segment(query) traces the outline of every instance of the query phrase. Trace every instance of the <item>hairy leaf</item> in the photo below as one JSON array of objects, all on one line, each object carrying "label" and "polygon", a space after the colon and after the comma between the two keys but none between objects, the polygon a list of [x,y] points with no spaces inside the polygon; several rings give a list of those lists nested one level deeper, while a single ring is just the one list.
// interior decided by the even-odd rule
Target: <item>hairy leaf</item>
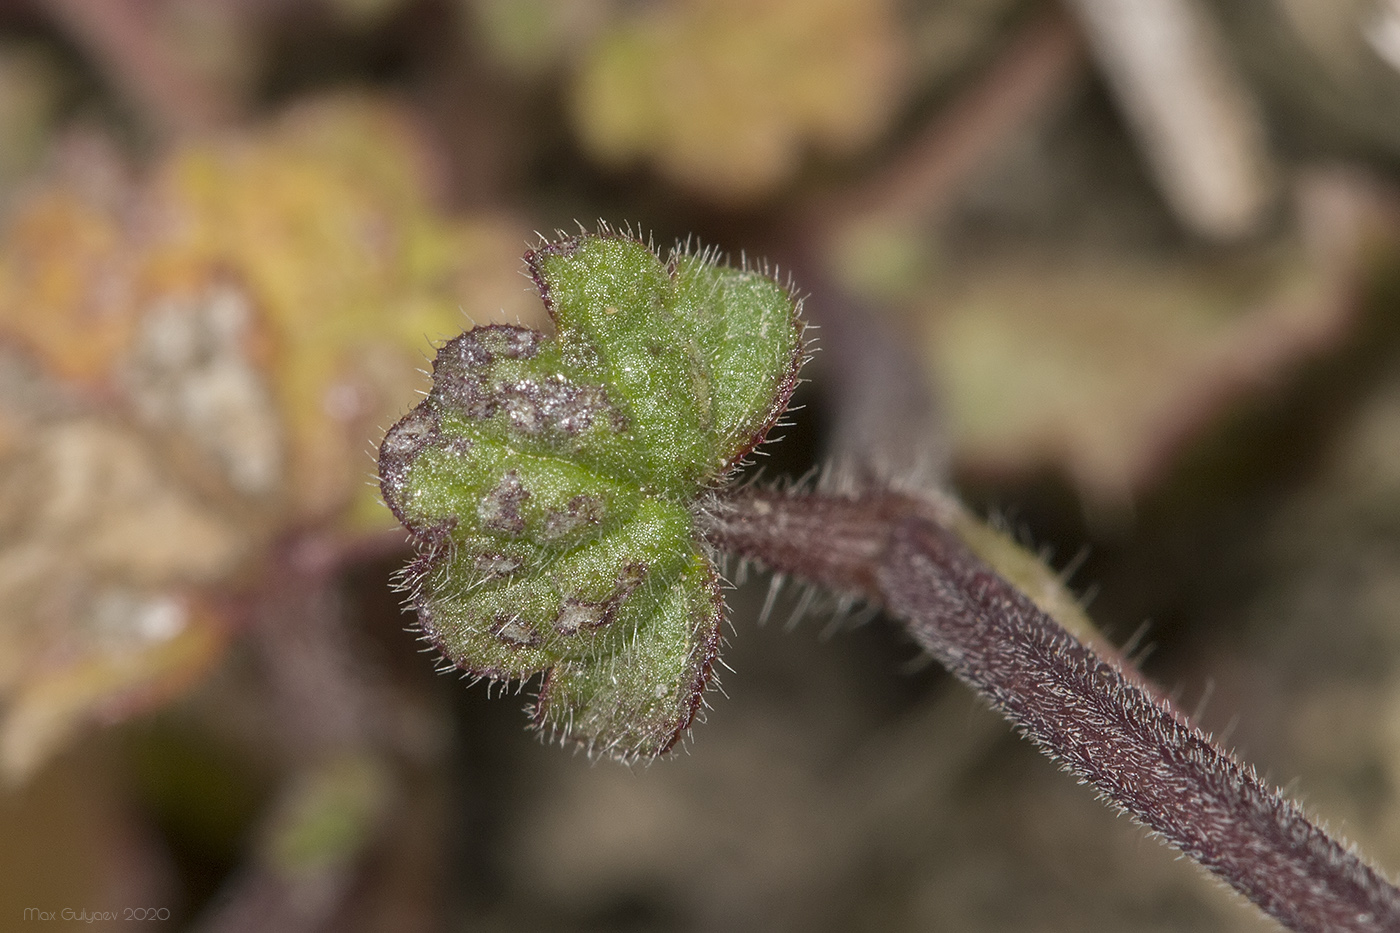
[{"label": "hairy leaf", "polygon": [[792,299],[776,282],[759,272],[721,267],[708,255],[675,251],[664,264],[647,245],[608,233],[545,244],[525,258],[558,332],[552,337],[522,327],[479,327],[446,343],[436,356],[432,394],[389,431],[380,450],[380,474],[385,500],[415,537],[421,555],[408,573],[421,627],[454,665],[478,677],[514,681],[547,671],[534,712],[536,724],[620,758],[652,756],[670,749],[693,719],[717,653],[722,609],[716,573],[697,536],[694,512],[699,493],[722,480],[770,429],[791,396],[802,354],[801,328]]}]

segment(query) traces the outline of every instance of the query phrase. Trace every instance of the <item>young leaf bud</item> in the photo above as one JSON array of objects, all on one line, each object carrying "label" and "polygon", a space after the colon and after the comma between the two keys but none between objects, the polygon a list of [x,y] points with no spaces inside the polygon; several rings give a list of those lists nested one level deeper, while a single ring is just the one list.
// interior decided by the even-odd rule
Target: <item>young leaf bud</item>
[{"label": "young leaf bud", "polygon": [[673,747],[695,716],[718,652],[722,611],[717,574],[696,528],[699,494],[723,481],[762,439],[789,402],[803,356],[802,325],[790,294],[765,274],[718,265],[711,254],[673,251],[666,262],[641,242],[604,232],[547,243],[525,257],[556,330],[553,336],[510,325],[478,327],[448,342],[437,352],[431,394],[389,431],[379,450],[383,498],[413,536],[419,555],[407,573],[420,627],[454,666],[478,677],[507,682],[545,674],[532,714],[536,726],[624,760],[658,755]]}]

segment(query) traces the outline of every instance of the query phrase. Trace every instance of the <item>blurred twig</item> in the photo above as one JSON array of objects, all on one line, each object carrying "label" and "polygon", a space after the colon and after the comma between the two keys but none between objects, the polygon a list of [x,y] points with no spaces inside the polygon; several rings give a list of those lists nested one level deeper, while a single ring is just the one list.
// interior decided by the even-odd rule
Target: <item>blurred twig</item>
[{"label": "blurred twig", "polygon": [[1031,117],[1063,93],[1082,68],[1083,48],[1073,24],[1054,6],[1014,34],[994,63],[972,86],[939,112],[927,127],[910,140],[888,166],[838,200],[820,206],[815,218],[818,230],[831,234],[852,220],[877,216],[892,222],[935,219],[992,152]]},{"label": "blurred twig", "polygon": [[80,47],[87,51],[119,92],[151,127],[163,135],[176,136],[207,132],[229,121],[236,111],[232,101],[180,61],[155,30],[150,5],[140,0],[39,0],[46,12]]},{"label": "blurred twig", "polygon": [[1223,40],[1207,10],[1194,0],[1066,0],[1083,25],[1094,54],[1169,204],[1185,227],[1202,236],[1223,242],[1257,233],[1276,201],[1275,176],[1261,119],[1251,95],[1231,63]]},{"label": "blurred twig", "polygon": [[822,274],[831,265],[825,259],[841,236],[866,223],[905,228],[935,223],[969,179],[1005,139],[1064,92],[1083,67],[1082,47],[1073,25],[1057,7],[1051,7],[1016,33],[989,69],[906,144],[889,165],[864,184],[787,224],[801,239],[794,249],[801,277],[814,296],[804,306],[818,328],[819,364],[828,368],[834,419],[829,454],[844,472],[860,482],[875,480],[923,490],[942,483],[949,455],[941,410],[924,376],[925,366],[881,315]]}]

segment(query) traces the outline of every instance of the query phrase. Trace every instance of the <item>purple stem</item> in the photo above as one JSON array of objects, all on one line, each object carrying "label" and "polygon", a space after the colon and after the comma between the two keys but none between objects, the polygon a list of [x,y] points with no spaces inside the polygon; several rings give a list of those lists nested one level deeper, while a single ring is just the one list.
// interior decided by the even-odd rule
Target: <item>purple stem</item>
[{"label": "purple stem", "polygon": [[705,516],[703,532],[715,547],[761,562],[771,569],[837,589],[861,592],[904,620],[916,642],[985,698],[1048,755],[1124,811],[1220,877],[1285,926],[1298,931],[1400,931],[1400,892],[1362,859],[1307,819],[1300,807],[1261,782],[1251,768],[1237,761],[1131,673],[1085,646],[964,547],[923,501],[887,493],[842,497],[747,488],[721,493]]}]

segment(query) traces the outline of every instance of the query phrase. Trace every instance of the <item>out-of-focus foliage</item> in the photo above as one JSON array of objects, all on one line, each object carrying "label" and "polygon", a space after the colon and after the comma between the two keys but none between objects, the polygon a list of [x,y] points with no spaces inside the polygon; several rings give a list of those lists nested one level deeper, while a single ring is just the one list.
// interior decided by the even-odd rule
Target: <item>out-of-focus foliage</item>
[{"label": "out-of-focus foliage", "polygon": [[619,0],[458,0],[465,18],[478,32],[494,60],[522,76],[537,77],[571,59],[585,48],[618,12]]},{"label": "out-of-focus foliage", "polygon": [[1293,111],[1318,128],[1337,133],[1359,146],[1378,146],[1393,155],[1400,151],[1400,127],[1393,116],[1400,103],[1400,7],[1392,0],[1273,0],[1255,4],[1217,4],[1238,38],[1241,60],[1253,68],[1263,81]]},{"label": "out-of-focus foliage", "polygon": [[0,528],[0,696],[7,698],[0,728],[0,770],[13,780],[31,772],[84,717],[99,711],[114,715],[177,687],[217,658],[225,620],[200,605],[192,588],[236,579],[258,565],[260,547],[287,528],[325,522],[351,535],[393,526],[370,482],[372,437],[406,408],[421,386],[424,346],[462,327],[462,308],[505,310],[511,317],[536,313],[520,300],[517,232],[500,220],[443,221],[430,206],[422,150],[408,121],[386,104],[342,98],[298,107],[259,135],[181,147],[138,185],[96,191],[73,177],[59,177],[18,204],[0,240]]},{"label": "out-of-focus foliage", "polygon": [[193,74],[215,86],[238,95],[246,93],[256,81],[263,54],[259,39],[246,17],[240,15],[236,6],[219,0],[169,0],[150,6],[154,29],[164,43]]},{"label": "out-of-focus foliage", "polygon": [[64,75],[52,56],[36,44],[10,40],[0,42],[0,196],[36,165],[44,150],[64,96]]},{"label": "out-of-focus foliage", "polygon": [[1173,234],[1161,203],[1084,121],[1081,115],[1029,126],[977,172],[943,226],[912,222],[897,209],[855,217],[838,231],[831,268],[854,294],[903,311],[923,337],[922,352],[941,391],[957,460],[968,473],[1003,479],[1049,468],[1070,480],[1089,508],[1108,521],[1154,485],[1201,432],[1250,395],[1267,393],[1301,367],[1336,350],[1356,329],[1360,288],[1400,236],[1393,193],[1362,173],[1317,168],[1298,172],[1284,223],[1252,243],[1227,251],[1208,251]]},{"label": "out-of-focus foliage", "polygon": [[724,0],[671,0],[634,5],[617,0],[458,0],[465,22],[483,44],[491,60],[518,76],[536,80],[552,73],[569,75],[574,126],[591,154],[609,166],[648,160],[665,176],[696,193],[726,203],[743,203],[789,181],[807,151],[844,156],[874,141],[906,98],[919,90],[940,89],[981,54],[1027,0],[948,0],[910,3],[831,0],[802,4],[776,0],[745,4]]},{"label": "out-of-focus foliage", "polygon": [[1140,251],[1074,247],[1033,256],[1001,251],[972,261],[926,313],[927,354],[948,396],[950,424],[960,456],[971,467],[997,472],[1051,465],[1066,472],[1096,507],[1119,508],[1153,483],[1200,427],[1219,417],[1242,393],[1262,391],[1296,367],[1337,347],[1352,331],[1358,311],[1353,285],[1371,257],[1396,245],[1395,219],[1382,208],[1385,197],[1356,179],[1316,178],[1305,189],[1297,236],[1228,257],[1186,253],[1147,260]]},{"label": "out-of-focus foliage", "polygon": [[264,857],[280,872],[291,875],[314,876],[333,871],[358,854],[372,834],[388,793],[388,782],[381,762],[368,755],[343,754],[328,760],[293,783],[278,806],[282,813],[270,823],[274,831],[263,841]]},{"label": "out-of-focus foliage", "polygon": [[1035,4],[1026,0],[915,0],[896,5],[909,50],[913,80],[929,88],[939,89],[978,59],[984,57],[1008,24]]},{"label": "out-of-focus foliage", "polygon": [[670,179],[725,201],[743,201],[772,191],[792,177],[808,147],[831,153],[850,153],[882,129],[902,98],[908,51],[894,2],[876,0],[669,0],[620,19],[589,49],[570,97],[576,126],[589,151],[604,162],[618,164],[645,157]]},{"label": "out-of-focus foliage", "polygon": [[381,22],[400,10],[406,5],[404,0],[329,0],[328,6],[342,21],[359,28],[369,28]]}]

